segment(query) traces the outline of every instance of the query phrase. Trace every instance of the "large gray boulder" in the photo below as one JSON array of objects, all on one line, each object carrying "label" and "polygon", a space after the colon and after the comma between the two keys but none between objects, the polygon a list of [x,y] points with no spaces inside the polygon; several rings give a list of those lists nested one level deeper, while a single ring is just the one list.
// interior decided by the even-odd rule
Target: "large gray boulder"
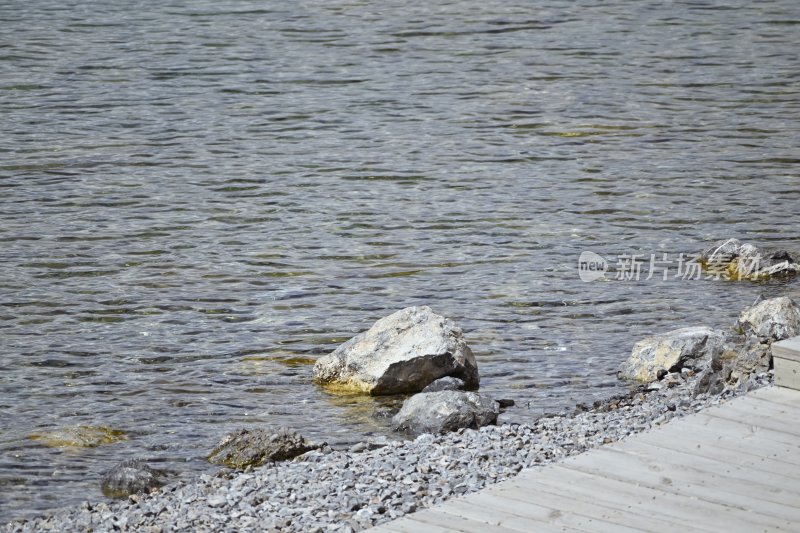
[{"label": "large gray boulder", "polygon": [[800,266],[792,255],[785,250],[771,250],[761,249],[750,243],[744,243],[734,238],[722,241],[718,241],[701,253],[698,260],[705,270],[711,274],[718,275],[722,278],[734,280],[763,280],[775,276],[797,274],[800,270]]},{"label": "large gray boulder", "polygon": [[629,358],[620,366],[618,374],[621,378],[646,382],[656,381],[665,373],[678,371],[683,367],[704,367],[723,351],[726,336],[721,332],[705,327],[686,327],[646,338],[636,343]]},{"label": "large gray boulder", "polygon": [[208,460],[213,463],[236,469],[243,469],[249,466],[260,466],[269,461],[276,461],[287,460],[302,454],[322,447],[323,445],[310,442],[297,433],[286,428],[282,428],[273,433],[263,429],[240,429],[225,436],[209,455]]},{"label": "large gray boulder", "polygon": [[101,491],[109,498],[124,498],[133,494],[153,492],[161,487],[163,472],[150,468],[144,460],[138,459],[129,459],[115,466],[104,475],[101,481]]},{"label": "large gray boulder", "polygon": [[332,353],[319,359],[314,366],[314,380],[320,384],[368,393],[374,395],[418,392],[437,379],[450,375],[463,380],[467,389],[476,389],[479,384],[479,375],[474,356],[465,341],[461,329],[448,319],[436,314],[427,305],[403,309],[377,321],[370,329],[354,337],[340,346]]},{"label": "large gray boulder", "polygon": [[800,334],[800,308],[790,297],[779,297],[762,301],[744,310],[740,315],[738,325],[744,334],[755,336],[762,342],[773,342],[783,340]]},{"label": "large gray boulder", "polygon": [[406,400],[401,409],[392,419],[392,426],[395,431],[406,431],[414,434],[429,433],[444,433],[463,428],[471,428],[476,429],[483,426],[496,423],[499,412],[498,404],[491,398],[474,392],[456,391],[448,390],[444,391],[417,394]]}]

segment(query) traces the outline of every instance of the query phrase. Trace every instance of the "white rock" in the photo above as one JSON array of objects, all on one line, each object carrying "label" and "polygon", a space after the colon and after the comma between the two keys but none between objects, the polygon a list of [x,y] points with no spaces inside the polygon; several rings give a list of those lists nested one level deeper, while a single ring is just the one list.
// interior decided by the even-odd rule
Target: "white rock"
[{"label": "white rock", "polygon": [[682,366],[691,366],[707,363],[722,351],[725,338],[722,333],[707,327],[688,327],[675,330],[662,334],[648,337],[636,343],[629,358],[620,366],[618,375],[622,378],[648,382],[657,380],[660,372],[679,371]]},{"label": "white rock", "polygon": [[314,366],[314,380],[319,383],[361,391],[375,395],[417,392],[441,377],[452,376],[461,379],[469,389],[477,388],[479,381],[478,371],[474,356],[465,341],[461,329],[448,319],[436,314],[427,306],[406,308],[379,320],[368,330],[347,341],[330,354],[319,359]]},{"label": "white rock", "polygon": [[779,297],[762,301],[744,310],[739,317],[738,325],[745,334],[754,335],[764,342],[771,342],[778,341],[800,335],[800,308],[790,297]]}]

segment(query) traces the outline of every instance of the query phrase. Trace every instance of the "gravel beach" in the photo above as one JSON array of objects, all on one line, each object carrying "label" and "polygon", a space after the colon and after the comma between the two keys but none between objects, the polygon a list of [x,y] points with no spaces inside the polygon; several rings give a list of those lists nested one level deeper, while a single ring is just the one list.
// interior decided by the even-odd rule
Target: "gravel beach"
[{"label": "gravel beach", "polygon": [[157,493],[115,502],[87,503],[28,521],[15,521],[0,527],[2,532],[55,531],[237,531],[356,532],[512,477],[522,469],[550,463],[698,411],[772,382],[772,372],[759,374],[737,388],[718,395],[694,394],[695,378],[640,387],[628,395],[589,406],[579,406],[572,415],[545,417],[530,425],[507,424],[440,435],[425,434],[408,441],[381,441],[360,443],[347,450],[324,449],[307,453],[289,462],[271,464],[243,472],[221,471],[215,476],[202,476],[194,482],[168,485]]}]

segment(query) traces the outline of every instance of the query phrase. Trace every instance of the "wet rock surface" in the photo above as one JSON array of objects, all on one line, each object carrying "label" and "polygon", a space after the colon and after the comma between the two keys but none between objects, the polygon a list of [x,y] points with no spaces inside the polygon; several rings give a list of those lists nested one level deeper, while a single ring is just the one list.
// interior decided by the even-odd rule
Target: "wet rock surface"
[{"label": "wet rock surface", "polygon": [[240,429],[225,436],[209,455],[208,460],[213,463],[236,469],[259,466],[270,461],[280,461],[287,460],[312,450],[322,447],[323,445],[310,442],[296,432],[283,427],[276,432],[255,428],[257,429]]},{"label": "wet rock surface", "polygon": [[392,419],[392,426],[395,431],[406,431],[414,434],[431,433],[444,433],[464,428],[476,429],[496,422],[499,412],[499,406],[495,401],[487,396],[472,392],[446,390],[442,391],[416,394],[405,401],[401,409]]},{"label": "wet rock surface", "polygon": [[636,343],[629,358],[620,367],[618,375],[622,378],[648,382],[658,379],[667,372],[679,370],[684,366],[697,366],[707,364],[721,352],[725,338],[724,333],[707,327],[689,327],[675,330],[659,335],[648,337]]},{"label": "wet rock surface", "polygon": [[463,380],[452,377],[444,377],[433,382],[424,388],[421,392],[424,393],[435,392],[449,390],[464,390],[465,384]]},{"label": "wet rock surface", "polygon": [[478,369],[473,355],[464,338],[462,331],[451,320],[436,314],[427,306],[405,308],[379,320],[368,330],[350,339],[330,354],[319,359],[314,367],[314,380],[320,384],[374,394],[396,394],[418,392],[439,378],[450,376],[462,379],[468,389],[478,388],[479,380]]},{"label": "wet rock surface", "polygon": [[107,472],[101,480],[101,489],[104,495],[113,498],[121,498],[136,494],[150,492],[157,489],[162,485],[163,473],[150,467],[143,459],[130,459],[122,462]]},{"label": "wet rock surface", "polygon": [[775,250],[763,249],[749,243],[744,243],[736,239],[732,238],[716,242],[701,253],[698,260],[701,265],[708,273],[730,280],[762,280],[777,276],[783,276],[792,275],[800,272],[800,266],[793,255],[785,250]]},{"label": "wet rock surface", "polygon": [[0,528],[3,532],[80,530],[159,531],[210,530],[296,532],[358,531],[515,476],[522,468],[549,463],[662,424],[771,382],[771,373],[754,375],[734,389],[725,389],[719,396],[694,392],[699,376],[688,369],[664,376],[661,381],[639,387],[628,394],[589,406],[579,405],[572,414],[545,417],[530,425],[489,425],[476,430],[467,429],[440,435],[425,434],[408,441],[389,441],[376,447],[365,444],[348,451],[314,450],[291,460],[241,472],[222,471],[218,476],[203,475],[194,483],[177,483],[164,487],[158,494],[112,503],[87,504],[26,522],[13,522]]}]

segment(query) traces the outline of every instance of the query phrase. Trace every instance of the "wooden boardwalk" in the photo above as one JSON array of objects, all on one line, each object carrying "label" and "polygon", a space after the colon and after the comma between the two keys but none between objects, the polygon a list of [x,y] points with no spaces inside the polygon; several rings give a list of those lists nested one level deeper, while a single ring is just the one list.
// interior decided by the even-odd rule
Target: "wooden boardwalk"
[{"label": "wooden boardwalk", "polygon": [[770,386],[613,444],[603,446],[555,464],[526,470],[514,478],[374,528],[376,532],[438,533],[451,532],[544,532],[561,531],[602,532],[648,531],[711,532],[800,531],[800,391]]}]

